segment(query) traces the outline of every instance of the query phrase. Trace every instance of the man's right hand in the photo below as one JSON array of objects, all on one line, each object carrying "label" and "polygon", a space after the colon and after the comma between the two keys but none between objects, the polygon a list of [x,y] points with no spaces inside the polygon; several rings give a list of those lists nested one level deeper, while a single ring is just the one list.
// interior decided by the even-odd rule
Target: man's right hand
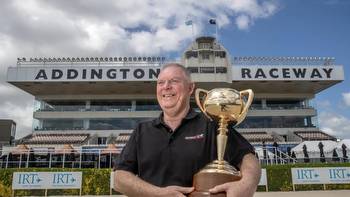
[{"label": "man's right hand", "polygon": [[194,187],[190,187],[172,186],[168,186],[163,188],[162,188],[158,196],[161,197],[186,197],[185,193],[186,194],[187,194],[191,193],[194,189]]}]

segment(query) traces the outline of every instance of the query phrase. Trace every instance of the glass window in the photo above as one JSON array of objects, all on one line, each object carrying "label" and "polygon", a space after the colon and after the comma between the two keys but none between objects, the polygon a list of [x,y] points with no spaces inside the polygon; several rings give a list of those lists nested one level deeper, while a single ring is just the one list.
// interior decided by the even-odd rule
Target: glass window
[{"label": "glass window", "polygon": [[216,73],[227,73],[227,68],[225,67],[216,67]]},{"label": "glass window", "polygon": [[198,73],[198,67],[188,67],[187,70],[191,73]]},{"label": "glass window", "polygon": [[200,67],[200,73],[214,73],[214,67]]},{"label": "glass window", "polygon": [[93,111],[131,111],[131,107],[132,105],[131,101],[121,100],[92,100],[90,105],[90,109]]},{"label": "glass window", "polygon": [[137,100],[136,103],[136,111],[160,111],[161,109],[157,101],[155,100]]}]

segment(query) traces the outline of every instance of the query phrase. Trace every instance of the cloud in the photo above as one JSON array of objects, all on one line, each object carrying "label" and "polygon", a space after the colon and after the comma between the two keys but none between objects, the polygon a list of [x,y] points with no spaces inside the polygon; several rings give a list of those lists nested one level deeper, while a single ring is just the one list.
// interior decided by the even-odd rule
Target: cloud
[{"label": "cloud", "polygon": [[250,20],[248,16],[244,15],[241,15],[236,18],[236,23],[239,29],[245,30],[248,29],[250,24],[249,25],[250,21]]},{"label": "cloud", "polygon": [[350,106],[350,92],[346,93],[344,93],[342,94],[344,102],[346,105],[346,106]]},{"label": "cloud", "polygon": [[331,112],[321,112],[319,116],[320,129],[333,136],[335,136],[339,138],[349,138],[350,124],[350,119],[347,118],[337,113]]},{"label": "cloud", "polygon": [[81,0],[69,1],[53,0],[49,1],[45,0],[14,0],[10,1],[2,1],[0,9],[0,118],[13,118],[17,123],[18,136],[22,136],[31,130],[33,98],[34,97],[13,86],[6,84],[6,74],[8,66],[16,66],[16,57],[90,57],[154,55],[172,54],[184,50],[192,39],[192,28],[184,24],[189,17],[194,20],[194,35],[201,35],[207,27],[209,18],[216,18],[219,29],[236,25],[238,29],[247,29],[251,28],[255,20],[272,16],[278,11],[279,3],[275,0],[219,0],[215,1],[209,0],[198,1],[194,0],[130,0],[121,2],[116,0]]}]

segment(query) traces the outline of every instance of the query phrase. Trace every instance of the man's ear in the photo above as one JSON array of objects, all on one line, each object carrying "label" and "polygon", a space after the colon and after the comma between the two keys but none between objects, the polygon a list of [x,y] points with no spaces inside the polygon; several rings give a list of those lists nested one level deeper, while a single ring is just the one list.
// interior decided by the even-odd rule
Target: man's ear
[{"label": "man's ear", "polygon": [[194,91],[195,87],[195,83],[193,82],[191,82],[189,86],[189,87],[190,94],[191,96]]}]

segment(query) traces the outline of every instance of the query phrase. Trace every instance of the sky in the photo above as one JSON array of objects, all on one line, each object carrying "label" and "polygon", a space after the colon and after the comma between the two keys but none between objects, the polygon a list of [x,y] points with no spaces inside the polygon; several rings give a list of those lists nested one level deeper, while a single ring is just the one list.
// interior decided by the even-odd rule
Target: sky
[{"label": "sky", "polygon": [[[34,97],[23,91],[5,82],[8,66],[15,66],[18,57],[79,57],[138,56],[161,55],[171,59],[178,59],[183,51],[191,42],[194,36],[213,34],[216,29],[207,22],[212,18],[216,18],[218,30],[218,39],[233,56],[300,56],[335,57],[337,64],[344,66],[345,78],[343,82],[331,87],[316,95],[313,104],[317,109],[318,115],[318,125],[321,130],[338,138],[350,138],[350,90],[349,85],[350,67],[350,1],[345,0],[191,0],[56,0],[0,0],[0,119],[13,119],[17,124],[17,131],[16,138],[20,138],[30,133],[32,129]],[[191,18],[194,29],[184,23]]]}]

